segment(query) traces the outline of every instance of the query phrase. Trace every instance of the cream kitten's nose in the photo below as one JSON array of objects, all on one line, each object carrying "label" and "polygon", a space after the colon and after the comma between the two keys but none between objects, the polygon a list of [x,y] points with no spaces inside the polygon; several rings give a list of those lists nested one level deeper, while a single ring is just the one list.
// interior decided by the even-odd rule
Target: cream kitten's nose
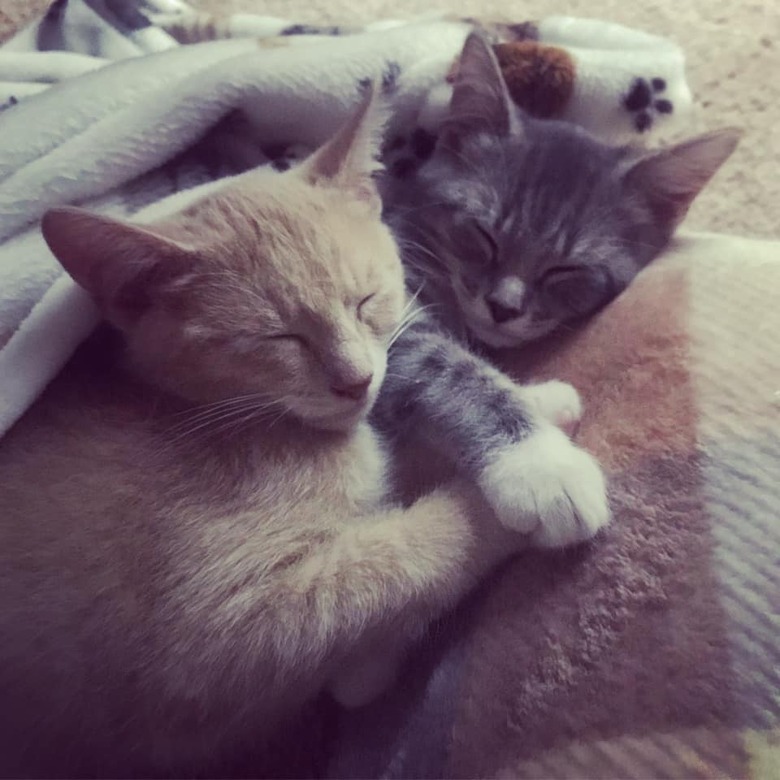
[{"label": "cream kitten's nose", "polygon": [[367,394],[373,378],[373,374],[369,374],[355,382],[351,382],[347,384],[337,383],[332,384],[330,389],[336,396],[347,398],[358,401],[363,399]]}]

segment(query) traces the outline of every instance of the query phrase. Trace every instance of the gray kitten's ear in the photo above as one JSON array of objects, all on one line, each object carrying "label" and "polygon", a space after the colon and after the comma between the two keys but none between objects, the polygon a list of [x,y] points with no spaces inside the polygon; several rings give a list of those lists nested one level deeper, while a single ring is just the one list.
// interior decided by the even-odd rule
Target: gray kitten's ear
[{"label": "gray kitten's ear", "polygon": [[657,222],[666,228],[673,229],[682,221],[693,201],[735,149],[743,133],[735,128],[727,128],[702,135],[670,147],[645,155],[632,165],[625,174],[624,182],[626,187],[638,193],[648,202]]},{"label": "gray kitten's ear", "polygon": [[516,116],[495,55],[489,43],[478,33],[472,32],[465,42],[455,76],[449,113],[442,130],[442,138],[451,142],[466,134],[482,131],[501,136],[520,133],[520,123]]},{"label": "gray kitten's ear", "polygon": [[42,233],[50,249],[70,276],[93,297],[104,317],[120,328],[127,328],[157,300],[160,295],[176,281],[187,277],[196,259],[194,249],[144,227],[124,222],[78,208],[67,207],[51,209],[43,215]]},{"label": "gray kitten's ear", "polygon": [[386,102],[377,94],[373,84],[369,84],[363,91],[362,97],[357,109],[332,139],[316,151],[297,169],[310,183],[333,186],[349,192],[378,210],[382,207],[372,175],[382,167],[378,161],[387,114]]}]

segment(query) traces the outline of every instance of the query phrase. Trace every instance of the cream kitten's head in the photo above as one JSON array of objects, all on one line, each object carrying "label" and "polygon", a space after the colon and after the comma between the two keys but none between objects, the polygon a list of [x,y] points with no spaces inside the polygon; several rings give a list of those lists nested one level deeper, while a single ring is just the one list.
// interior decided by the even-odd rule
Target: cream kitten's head
[{"label": "cream kitten's head", "polygon": [[224,187],[162,222],[141,227],[72,208],[54,209],[43,217],[43,236],[68,273],[95,298],[105,317],[124,333],[132,363],[143,379],[193,402],[206,403],[245,397],[287,412],[317,427],[345,429],[369,412],[384,376],[388,343],[399,322],[404,304],[403,273],[394,239],[380,220],[381,205],[371,177],[381,123],[372,97],[368,96],[345,127],[301,167],[283,174],[260,169],[236,178]]}]

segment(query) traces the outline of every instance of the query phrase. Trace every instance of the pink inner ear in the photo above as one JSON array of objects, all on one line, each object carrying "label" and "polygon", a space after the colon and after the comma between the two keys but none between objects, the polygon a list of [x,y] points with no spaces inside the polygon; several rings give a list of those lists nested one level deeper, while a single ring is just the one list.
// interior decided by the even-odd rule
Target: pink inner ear
[{"label": "pink inner ear", "polygon": [[41,228],[43,236],[49,247],[62,266],[75,281],[95,297],[99,294],[99,259],[104,253],[104,249],[101,245],[101,220],[95,215],[83,210],[74,208],[58,208],[47,211],[42,218]]},{"label": "pink inner ear", "polygon": [[378,106],[372,89],[366,94],[355,112],[334,137],[312,155],[301,168],[307,179],[313,184],[327,184],[353,191],[359,199],[372,201],[378,197],[371,176],[380,167],[377,162],[384,119],[384,110]]},{"label": "pink inner ear", "polygon": [[513,114],[504,81],[494,54],[486,40],[476,33],[472,33],[466,40],[455,77],[450,109],[449,128],[445,129],[448,145],[456,151],[459,145],[458,132],[486,126],[492,132],[505,135],[516,129],[513,125]]},{"label": "pink inner ear", "polygon": [[369,177],[363,177],[354,184],[351,189],[357,199],[369,205],[373,211],[380,212],[382,207],[381,199],[375,183],[373,179]]},{"label": "pink inner ear", "polygon": [[628,172],[626,181],[648,197],[658,219],[676,226],[684,217],[693,201],[735,149],[740,136],[738,131],[727,129],[706,134],[651,154],[642,159]]},{"label": "pink inner ear", "polygon": [[174,241],[145,228],[79,209],[65,208],[51,210],[45,214],[42,223],[42,232],[49,246],[64,268],[78,284],[88,291],[99,305],[104,316],[119,327],[127,326],[149,307],[162,286],[192,267],[193,252]]}]

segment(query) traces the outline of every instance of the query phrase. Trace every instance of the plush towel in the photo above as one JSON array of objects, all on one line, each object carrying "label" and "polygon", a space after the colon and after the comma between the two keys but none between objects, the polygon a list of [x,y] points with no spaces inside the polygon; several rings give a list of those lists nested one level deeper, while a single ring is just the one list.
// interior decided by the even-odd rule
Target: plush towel
[{"label": "plush towel", "polygon": [[[518,103],[531,112],[570,119],[609,139],[644,138],[682,118],[690,104],[681,51],[668,41],[607,23],[558,17],[535,24],[491,24],[455,19],[381,23],[362,30],[311,28],[285,20],[243,16],[206,22],[178,0],[57,0],[47,15],[0,49],[0,89],[5,90],[5,108],[0,117],[0,435],[12,426],[96,322],[93,307],[62,275],[39,235],[38,220],[47,207],[77,203],[129,217],[145,207],[155,208],[167,195],[229,173],[229,162],[221,158],[220,132],[249,137],[261,163],[263,149],[317,146],[339,126],[355,103],[358,84],[368,78],[383,83],[392,104],[391,134],[406,134],[420,123],[434,130],[448,101],[448,77],[468,32],[479,26],[494,42]],[[178,41],[220,36],[231,37],[181,46]],[[239,109],[244,120],[231,121]]]}]

